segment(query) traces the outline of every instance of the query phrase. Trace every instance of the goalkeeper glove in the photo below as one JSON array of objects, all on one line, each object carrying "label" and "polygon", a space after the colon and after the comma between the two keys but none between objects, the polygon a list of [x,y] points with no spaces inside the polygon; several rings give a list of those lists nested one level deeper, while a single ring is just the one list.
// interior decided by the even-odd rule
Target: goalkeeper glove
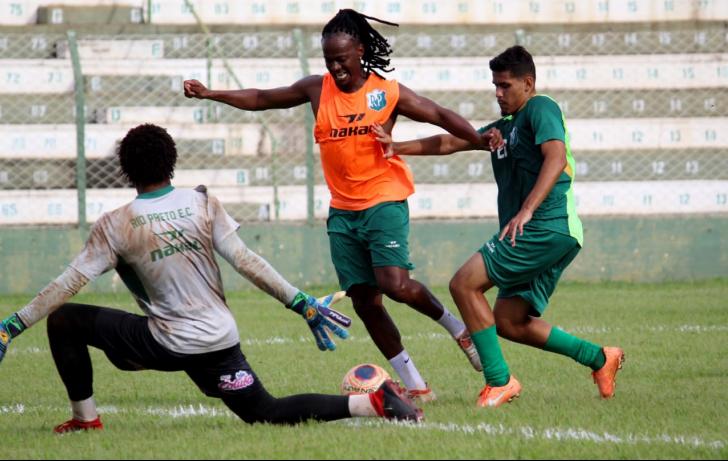
[{"label": "goalkeeper glove", "polygon": [[[328,307],[313,297],[303,292],[299,291],[290,304],[286,307],[298,313],[304,317],[315,338],[318,348],[323,351],[330,350],[335,350],[336,346],[330,337],[327,329],[343,339],[347,339],[349,335],[347,330],[332,322],[333,321],[348,327],[351,323],[351,319],[343,314]],[[324,297],[324,302],[331,303],[331,298],[327,301]]]},{"label": "goalkeeper glove", "polygon": [[13,314],[1,322],[0,323],[0,363],[4,357],[11,340],[17,336],[25,330],[25,326],[20,319],[17,314]]}]

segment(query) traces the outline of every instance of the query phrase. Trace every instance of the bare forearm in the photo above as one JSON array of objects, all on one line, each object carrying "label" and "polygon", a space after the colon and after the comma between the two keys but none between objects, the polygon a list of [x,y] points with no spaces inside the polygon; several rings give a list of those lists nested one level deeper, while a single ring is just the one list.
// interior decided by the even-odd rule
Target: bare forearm
[{"label": "bare forearm", "polygon": [[474,149],[475,147],[465,140],[450,135],[447,134],[443,135],[438,135],[420,139],[401,142],[393,142],[394,153],[398,155],[417,155],[421,156],[432,155],[449,155],[459,151]]},{"label": "bare forearm", "polygon": [[443,108],[440,112],[440,117],[441,121],[440,126],[454,136],[468,142],[473,146],[480,146],[482,142],[480,134],[465,119],[454,112],[448,109]]},{"label": "bare forearm", "polygon": [[524,202],[522,208],[534,212],[540,205],[553,188],[555,184],[565,167],[566,163],[565,157],[560,155],[550,155],[545,157],[544,162],[538,176],[536,183]]},{"label": "bare forearm", "polygon": [[204,99],[208,99],[224,103],[237,108],[250,111],[261,110],[261,104],[259,99],[260,91],[256,89],[245,89],[243,90],[209,90],[205,95]]}]

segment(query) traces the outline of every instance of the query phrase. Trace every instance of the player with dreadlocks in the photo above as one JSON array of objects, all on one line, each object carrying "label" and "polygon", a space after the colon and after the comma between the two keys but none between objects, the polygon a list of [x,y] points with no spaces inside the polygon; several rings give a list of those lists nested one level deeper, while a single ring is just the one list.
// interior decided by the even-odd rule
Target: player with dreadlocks
[{"label": "player with dreadlocks", "polygon": [[441,324],[458,343],[476,370],[481,370],[480,360],[464,324],[450,313],[425,285],[410,278],[409,273],[414,267],[410,261],[408,248],[409,214],[407,199],[414,191],[413,177],[406,163],[398,157],[384,158],[382,148],[373,135],[372,126],[379,125],[390,133],[399,114],[416,121],[438,125],[455,136],[479,145],[490,142],[489,135],[480,135],[464,118],[416,93],[394,80],[386,80],[376,71],[389,72],[391,49],[387,40],[370,25],[367,19],[390,25],[398,25],[360,14],[352,9],[342,9],[322,30],[322,48],[328,74],[307,76],[289,86],[272,89],[250,89],[226,91],[210,90],[196,80],[184,81],[185,96],[219,101],[244,110],[260,110],[291,107],[310,102],[316,121],[314,135],[320,149],[324,175],[331,194],[330,210],[327,225],[332,260],[342,289],[346,291],[357,314],[362,320],[374,342],[401,378],[411,397],[424,401],[432,400],[434,396],[402,345],[400,334],[383,305],[383,295],[406,304]]}]

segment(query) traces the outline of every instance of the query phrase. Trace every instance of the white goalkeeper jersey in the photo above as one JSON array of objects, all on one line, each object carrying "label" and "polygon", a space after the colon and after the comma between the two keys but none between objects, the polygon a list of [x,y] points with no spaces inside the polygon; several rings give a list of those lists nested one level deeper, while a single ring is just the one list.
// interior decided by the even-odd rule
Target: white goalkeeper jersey
[{"label": "white goalkeeper jersey", "polygon": [[170,186],[156,191],[140,195],[130,203],[104,215],[94,224],[84,250],[70,265],[91,281],[114,267],[135,298],[138,304],[148,317],[151,333],[160,344],[176,353],[197,354],[224,349],[239,343],[239,336],[235,321],[226,303],[220,271],[214,257],[214,246],[238,229],[239,225],[230,217],[216,198],[208,195],[203,186],[196,189],[177,189]]}]

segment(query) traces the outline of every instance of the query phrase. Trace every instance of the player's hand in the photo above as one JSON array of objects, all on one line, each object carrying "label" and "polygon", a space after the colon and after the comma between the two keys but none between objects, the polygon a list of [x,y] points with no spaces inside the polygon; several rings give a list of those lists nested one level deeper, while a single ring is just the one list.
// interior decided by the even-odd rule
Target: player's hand
[{"label": "player's hand", "polygon": [[312,332],[315,338],[318,348],[323,351],[330,350],[335,350],[336,346],[329,335],[329,331],[341,338],[345,339],[349,337],[348,331],[342,327],[347,327],[351,325],[351,319],[343,314],[328,307],[334,302],[334,298],[340,299],[342,297],[335,293],[319,300],[303,292],[299,292],[291,303],[287,307],[303,316]]},{"label": "player's hand", "polygon": [[7,351],[7,349],[12,339],[10,333],[7,331],[3,322],[0,322],[0,361],[1,363]]},{"label": "player's hand", "polygon": [[183,82],[184,94],[187,98],[193,98],[204,99],[208,97],[209,91],[206,86],[197,80],[186,80]]},{"label": "player's hand", "polygon": [[501,241],[508,235],[510,239],[512,247],[516,247],[516,234],[522,237],[524,226],[532,219],[532,212],[526,209],[521,209],[517,215],[512,218],[509,222],[502,230],[498,239]]},{"label": "player's hand", "polygon": [[377,123],[372,123],[372,130],[375,136],[375,138],[382,146],[384,159],[388,159],[394,156],[393,141],[391,135],[387,133],[381,125]]},{"label": "player's hand", "polygon": [[481,134],[481,139],[484,146],[487,146],[489,151],[493,152],[505,145],[505,141],[500,130],[494,127],[493,127]]}]

